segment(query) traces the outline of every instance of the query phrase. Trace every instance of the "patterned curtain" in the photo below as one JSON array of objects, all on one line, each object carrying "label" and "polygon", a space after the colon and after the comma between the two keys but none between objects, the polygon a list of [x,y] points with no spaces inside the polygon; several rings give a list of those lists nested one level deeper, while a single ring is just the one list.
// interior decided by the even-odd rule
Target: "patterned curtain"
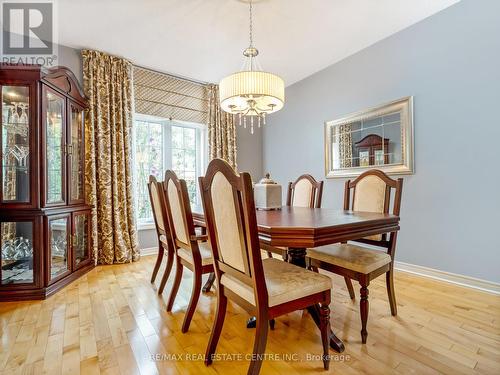
[{"label": "patterned curtain", "polygon": [[352,167],[352,143],[351,124],[339,125],[339,148],[340,168],[347,168]]},{"label": "patterned curtain", "polygon": [[225,159],[236,171],[237,167],[236,157],[237,159],[236,128],[234,122],[233,115],[226,113],[220,108],[219,95],[219,90],[218,85],[210,84],[208,87],[209,106],[208,111],[208,130],[209,156],[210,160],[217,158]]},{"label": "patterned curtain", "polygon": [[88,203],[93,206],[92,225],[93,258],[100,264],[122,263],[139,260],[139,255],[133,199],[132,168],[131,162],[132,158],[132,66],[130,62],[98,51],[82,50],[84,88],[89,101],[89,112],[86,119],[85,150],[86,173],[85,180]]}]

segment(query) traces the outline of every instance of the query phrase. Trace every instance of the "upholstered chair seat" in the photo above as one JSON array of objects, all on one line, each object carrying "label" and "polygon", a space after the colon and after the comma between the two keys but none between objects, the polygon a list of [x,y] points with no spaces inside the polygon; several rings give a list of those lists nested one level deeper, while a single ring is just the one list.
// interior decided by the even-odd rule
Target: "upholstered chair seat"
[{"label": "upholstered chair seat", "polygon": [[207,236],[201,233],[196,231],[192,215],[189,196],[186,181],[178,178],[174,171],[167,169],[163,185],[166,197],[166,206],[167,218],[172,238],[173,246],[175,250],[176,270],[175,277],[167,304],[167,311],[171,311],[182,279],[183,269],[187,268],[194,274],[192,279],[193,285],[191,296],[184,318],[181,330],[185,334],[188,330],[195,311],[201,290],[202,275],[209,273],[209,277],[203,289],[204,293],[210,289],[215,277],[210,246],[207,240]]},{"label": "upholstered chair seat", "polygon": [[[343,276],[351,299],[356,299],[351,279],[357,280],[360,284],[360,299],[361,331],[362,344],[367,342],[368,301],[368,287],[371,281],[385,273],[388,296],[392,316],[397,315],[397,306],[395,296],[393,276],[394,260],[397,235],[397,231],[390,233],[369,235],[352,241],[348,244],[336,244],[307,249],[307,260],[309,268],[313,270],[323,269]],[[346,181],[344,193],[344,210],[348,210],[364,212],[375,212],[389,214],[391,202],[393,206],[392,215],[399,216],[400,210],[403,179],[393,180],[380,170],[371,169],[363,173],[353,181]],[[352,242],[376,246],[384,250],[379,251],[352,244]],[[396,191],[392,200],[391,197],[392,190]]]},{"label": "upholstered chair seat", "polygon": [[307,250],[307,256],[311,258],[337,266],[349,269],[360,273],[367,274],[387,264],[391,264],[391,258],[389,254],[380,251],[369,249],[365,247],[349,244],[332,244]]},{"label": "upholstered chair seat", "polygon": [[[328,291],[332,288],[332,280],[327,276],[272,258],[268,258],[262,260],[265,279],[268,295],[268,303],[270,307],[275,306],[317,293]],[[253,305],[255,305],[254,291],[252,287],[240,281],[231,275],[224,273],[221,278],[221,284]]]},{"label": "upholstered chair seat", "polygon": [[[200,253],[202,266],[212,264],[212,255],[210,247],[208,243],[209,242],[198,242],[198,246]],[[192,264],[194,264],[193,258],[192,256],[192,252],[183,248],[179,248],[177,251],[178,256],[188,262]]]},{"label": "upholstered chair seat", "polygon": [[168,220],[166,216],[166,207],[164,191],[161,182],[158,182],[154,175],[150,175],[149,180],[148,187],[150,199],[157,235],[159,249],[156,262],[151,277],[151,283],[154,283],[157,274],[160,268],[164,256],[166,256],[167,262],[158,290],[158,294],[162,294],[164,288],[171,271],[175,255],[174,254],[174,247],[169,235]]},{"label": "upholstered chair seat", "polygon": [[209,164],[205,176],[199,178],[199,182],[206,222],[213,258],[213,267],[216,275],[217,291],[217,309],[205,356],[205,365],[211,365],[224,322],[228,300],[232,301],[256,317],[254,345],[247,375],[258,375],[264,357],[269,325],[273,330],[275,318],[294,311],[311,308],[318,312],[317,323],[320,327],[324,369],[328,371],[330,362],[329,349],[330,323],[330,309],[332,281],[329,277],[273,258],[263,259],[262,253],[263,249],[259,237],[251,175],[245,172],[238,173],[226,162],[220,159],[214,159]]}]

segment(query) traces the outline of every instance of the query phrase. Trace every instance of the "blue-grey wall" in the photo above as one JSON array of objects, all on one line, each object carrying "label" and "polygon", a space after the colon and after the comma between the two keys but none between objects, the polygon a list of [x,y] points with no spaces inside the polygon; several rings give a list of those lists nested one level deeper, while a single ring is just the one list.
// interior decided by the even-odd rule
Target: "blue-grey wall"
[{"label": "blue-grey wall", "polygon": [[57,60],[58,65],[64,66],[70,69],[74,73],[76,77],[79,81],[82,86],[83,84],[83,80],[81,51],[78,49],[76,49],[62,45],[58,45],[57,48],[58,58],[58,62]]},{"label": "blue-grey wall", "polygon": [[[498,112],[500,105],[500,0],[464,0],[459,3],[355,54],[287,88],[285,109],[269,117],[263,136],[264,168],[283,184],[307,171],[320,179],[324,177],[323,128],[324,121],[410,95],[414,96],[416,174],[404,177],[401,229],[395,260],[493,281],[500,282],[500,120]],[[323,202],[324,207],[341,208],[344,180],[331,179],[326,181]]]}]

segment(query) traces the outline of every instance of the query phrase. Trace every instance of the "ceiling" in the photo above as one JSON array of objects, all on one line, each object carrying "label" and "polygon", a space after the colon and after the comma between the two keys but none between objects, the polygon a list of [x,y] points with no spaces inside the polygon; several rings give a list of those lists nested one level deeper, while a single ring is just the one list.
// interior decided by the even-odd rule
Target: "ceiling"
[{"label": "ceiling", "polygon": [[[218,82],[222,77],[240,69],[243,62],[242,50],[248,46],[248,5],[242,0],[58,0],[58,25],[59,43],[76,48],[93,48],[124,57],[138,65],[207,82]],[[457,2],[459,0],[254,0],[254,44],[260,50],[259,61],[264,69],[282,76],[287,86],[306,77]]]}]

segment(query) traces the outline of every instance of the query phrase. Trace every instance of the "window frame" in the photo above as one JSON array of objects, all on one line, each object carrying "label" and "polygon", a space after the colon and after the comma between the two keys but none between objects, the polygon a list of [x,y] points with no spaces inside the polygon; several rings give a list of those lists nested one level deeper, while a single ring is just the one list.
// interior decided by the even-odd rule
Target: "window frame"
[{"label": "window frame", "polygon": [[[163,153],[162,167],[163,171],[172,168],[172,126],[196,129],[196,144],[200,146],[196,148],[196,172],[195,183],[198,184],[197,177],[203,175],[208,163],[208,136],[207,127],[203,124],[189,122],[178,120],[170,119],[138,113],[134,113],[133,120],[133,156],[134,164],[133,179],[134,193],[135,197],[138,180],[135,155],[137,146],[136,141],[136,121],[159,123],[162,125],[162,155]],[[156,229],[153,216],[148,220],[141,220],[136,216],[137,230],[141,230]],[[136,210],[136,215],[138,211],[138,198],[134,198],[134,203]],[[198,187],[196,190],[197,200],[202,201]],[[164,176],[160,176],[161,181]]]}]

